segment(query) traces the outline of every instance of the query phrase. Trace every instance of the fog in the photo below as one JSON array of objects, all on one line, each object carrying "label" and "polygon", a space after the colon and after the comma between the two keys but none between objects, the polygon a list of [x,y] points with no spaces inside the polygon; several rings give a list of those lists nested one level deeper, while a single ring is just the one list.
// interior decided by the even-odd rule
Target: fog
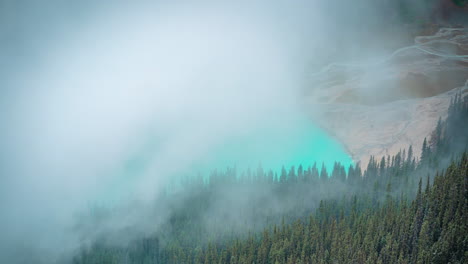
[{"label": "fog", "polygon": [[[391,1],[306,1],[166,1],[127,3],[62,2],[4,1],[0,2],[0,75],[1,79],[0,112],[0,178],[0,259],[9,263],[20,262],[26,249],[30,256],[42,256],[45,262],[78,247],[80,242],[72,230],[78,214],[94,201],[123,190],[134,200],[149,202],[167,185],[171,178],[191,168],[195,161],[212,156],[229,140],[265,128],[274,130],[286,126],[291,127],[283,133],[294,135],[308,120],[301,97],[308,85],[306,76],[331,62],[374,57],[391,51],[407,42],[408,32],[400,27],[399,18],[387,12]],[[129,167],[134,159],[143,159],[144,163],[136,172]],[[135,174],[131,181],[118,182],[130,172]],[[134,219],[140,215],[134,211]]]}]

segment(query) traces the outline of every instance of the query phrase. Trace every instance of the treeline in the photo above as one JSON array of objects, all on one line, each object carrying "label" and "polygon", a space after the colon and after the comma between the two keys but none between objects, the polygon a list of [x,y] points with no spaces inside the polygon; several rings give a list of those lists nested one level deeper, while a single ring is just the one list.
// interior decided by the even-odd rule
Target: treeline
[{"label": "treeline", "polygon": [[[466,214],[458,215],[459,206],[466,206],[466,154],[460,166],[450,166],[445,176],[434,176],[437,169],[444,168],[467,149],[468,135],[468,98],[459,93],[451,102],[447,119],[439,122],[429,140],[425,139],[420,160],[416,160],[411,146],[394,156],[386,156],[377,161],[373,156],[364,171],[358,166],[345,168],[337,162],[330,173],[322,166],[283,168],[279,175],[261,168],[240,173],[231,168],[221,172],[214,171],[206,180],[202,176],[187,178],[167,194],[158,198],[154,210],[154,226],[145,230],[145,237],[128,241],[112,241],[120,237],[105,233],[97,234],[94,243],[84,246],[73,259],[74,264],[89,263],[365,263],[445,263],[431,260],[467,260],[459,255],[466,250],[466,226],[459,223],[466,220]],[[87,230],[97,230],[116,214],[108,213],[89,218]],[[448,240],[454,233],[465,240],[455,246]],[[463,184],[459,177],[465,177]],[[435,186],[430,187],[432,179]]]},{"label": "treeline", "polygon": [[251,235],[245,240],[232,242],[226,247],[220,247],[215,244],[210,244],[203,251],[197,252],[194,259],[171,259],[175,263],[334,263],[468,263],[468,158],[465,153],[460,162],[452,164],[443,175],[436,175],[433,186],[428,183],[424,191],[420,180],[416,198],[410,203],[405,199],[396,200],[389,198],[381,205],[368,207],[369,200],[364,196],[354,196],[349,200],[339,203],[335,201],[321,203],[316,213],[306,221],[298,220],[292,224],[279,226],[275,225],[271,228],[265,229],[261,235]]}]

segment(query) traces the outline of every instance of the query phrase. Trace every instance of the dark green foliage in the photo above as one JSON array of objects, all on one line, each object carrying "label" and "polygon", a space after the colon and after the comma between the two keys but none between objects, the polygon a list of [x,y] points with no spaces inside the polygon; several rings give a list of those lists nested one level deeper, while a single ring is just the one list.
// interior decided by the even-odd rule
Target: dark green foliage
[{"label": "dark green foliage", "polygon": [[[206,182],[200,177],[188,178],[157,201],[166,205],[170,213],[167,221],[163,222],[156,231],[138,239],[118,245],[105,240],[105,236],[80,252],[73,259],[74,264],[97,263],[443,263],[468,263],[468,158],[466,153],[468,138],[468,101],[457,94],[450,106],[448,119],[439,122],[430,139],[425,141],[420,162],[416,162],[412,147],[392,157],[383,158],[379,161],[372,157],[365,172],[361,172],[360,166],[350,167],[347,173],[344,167],[337,163],[329,174],[323,166],[319,171],[316,164],[310,167],[283,168],[279,177],[261,168],[238,175],[234,169],[212,173]],[[449,156],[461,158],[459,162],[449,162]],[[435,174],[436,169],[447,168],[443,174]]]},{"label": "dark green foliage", "polygon": [[464,7],[468,4],[468,0],[452,0],[454,4],[460,7]]},{"label": "dark green foliage", "polygon": [[411,203],[404,199],[397,200],[390,198],[381,205],[373,205],[370,196],[354,196],[350,199],[322,201],[315,214],[306,219],[298,220],[290,224],[276,224],[255,235],[251,234],[241,240],[234,240],[229,243],[210,243],[202,249],[194,247],[186,248],[175,245],[160,246],[157,239],[144,239],[125,249],[95,247],[75,258],[75,263],[466,263],[468,248],[468,157],[465,153],[460,162],[451,164],[444,175],[437,175],[434,184],[423,191],[421,179],[416,197]]}]

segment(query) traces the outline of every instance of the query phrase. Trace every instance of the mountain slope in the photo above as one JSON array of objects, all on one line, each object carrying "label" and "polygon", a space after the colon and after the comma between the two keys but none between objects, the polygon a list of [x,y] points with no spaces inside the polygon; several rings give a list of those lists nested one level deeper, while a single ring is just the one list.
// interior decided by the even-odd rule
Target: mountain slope
[{"label": "mountain slope", "polygon": [[440,118],[445,119],[451,96],[460,91],[465,95],[468,91],[468,28],[443,28],[433,35],[415,38],[415,45],[399,49],[386,58],[359,64],[333,64],[311,76],[311,89],[308,94],[307,101],[312,116],[320,125],[332,134],[345,146],[355,161],[361,161],[364,168],[371,155],[379,159],[383,156],[393,155],[410,144],[414,146],[416,157],[420,155],[423,139],[427,137]]}]

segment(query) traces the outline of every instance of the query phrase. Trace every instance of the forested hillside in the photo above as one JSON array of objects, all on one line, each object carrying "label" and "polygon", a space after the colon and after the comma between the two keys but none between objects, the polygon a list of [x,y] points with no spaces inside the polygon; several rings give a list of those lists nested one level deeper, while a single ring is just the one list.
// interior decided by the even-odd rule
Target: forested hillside
[{"label": "forested hillside", "polygon": [[[358,165],[345,168],[337,162],[330,173],[322,166],[314,165],[310,167],[286,168],[278,175],[259,166],[256,170],[237,173],[233,168],[221,172],[214,172],[207,178],[187,178],[157,200],[157,204],[165,204],[171,213],[163,223],[149,232],[128,241],[117,241],[124,236],[104,232],[96,234],[96,240],[82,248],[73,259],[74,264],[97,263],[466,263],[468,259],[468,160],[466,152],[468,141],[468,97],[458,94],[451,102],[448,119],[439,122],[430,139],[425,139],[420,160],[415,158],[411,146],[392,157],[383,158],[379,161],[372,159],[364,170]],[[92,220],[82,224],[88,230],[99,230],[99,226],[115,216],[114,212],[103,210],[92,215]]]},{"label": "forested hillside", "polygon": [[[444,175],[437,175],[433,186],[427,184],[424,191],[420,180],[416,199],[409,203],[406,199],[388,199],[381,205],[371,205],[371,199],[365,196],[354,196],[349,200],[321,202],[315,214],[305,221],[298,220],[292,224],[275,226],[267,229],[260,235],[251,235],[245,240],[233,242],[223,248],[211,243],[205,250],[196,253],[194,263],[201,263],[466,263],[468,244],[468,186],[467,182],[468,172],[468,160],[465,153],[460,162],[451,164]],[[176,256],[168,262],[191,263],[192,259],[177,258]]]},{"label": "forested hillside", "polygon": [[[315,214],[305,221],[299,220],[291,224],[276,225],[267,229],[260,235],[250,235],[248,239],[233,242],[224,248],[211,243],[205,250],[195,255],[195,263],[466,263],[468,259],[468,158],[465,153],[460,161],[452,163],[444,174],[435,176],[434,185],[427,183],[424,191],[420,180],[416,198],[411,203],[404,199],[394,199],[390,197],[382,204],[372,205],[371,198],[364,196],[354,196],[349,200],[321,202]],[[192,260],[174,258],[168,261],[188,263]]]}]

